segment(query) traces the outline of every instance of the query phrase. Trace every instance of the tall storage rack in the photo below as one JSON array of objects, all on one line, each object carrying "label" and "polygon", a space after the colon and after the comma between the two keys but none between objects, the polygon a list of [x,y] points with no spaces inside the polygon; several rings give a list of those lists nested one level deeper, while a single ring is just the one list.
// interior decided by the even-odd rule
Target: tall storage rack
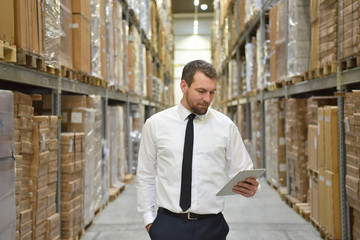
[{"label": "tall storage rack", "polygon": [[[341,239],[351,239],[349,208],[345,186],[346,166],[345,132],[344,127],[344,96],[343,92],[358,88],[359,90],[360,77],[359,79],[360,67],[341,70],[340,47],[340,21],[340,17],[337,17],[337,29],[333,30],[337,33],[337,62],[336,71],[326,76],[317,77],[310,81],[303,81],[291,84],[291,79],[286,79],[282,86],[271,90],[263,84],[266,76],[262,76],[262,80],[261,87],[252,92],[246,92],[238,96],[225,99],[219,97],[215,107],[226,113],[233,119],[236,114],[236,107],[242,105],[246,110],[246,122],[247,128],[242,137],[246,139],[251,139],[251,115],[251,104],[260,103],[261,117],[261,159],[262,167],[266,167],[265,121],[265,110],[264,101],[270,99],[278,98],[303,97],[308,97],[318,93],[323,94],[328,94],[337,96],[338,117],[339,157],[340,194],[341,224]],[[249,21],[245,23],[237,22],[237,17],[240,13],[233,9],[240,10],[235,6],[245,2],[240,0],[230,0],[224,9],[223,1],[217,1],[215,5],[217,11],[215,15],[215,21],[221,22],[212,30],[220,32],[214,36],[212,46],[213,60],[219,74],[220,83],[224,80],[228,85],[230,81],[229,71],[231,60],[235,59],[237,63],[243,54],[244,56],[244,45],[250,42],[251,36],[253,36],[258,28],[260,28],[261,47],[261,51],[264,51],[265,41],[265,32],[266,26],[269,22],[268,10],[276,4],[279,0],[261,0],[261,9],[253,15]],[[288,26],[289,12],[289,0],[285,0],[286,18],[286,41],[285,58],[286,60],[289,38]],[[288,149],[286,152],[286,163],[287,193],[289,193],[289,170]],[[214,51],[227,44],[228,44],[220,57],[220,62],[218,61],[219,55],[214,56]],[[226,28],[232,25],[234,20],[236,22],[237,30],[235,34]],[[245,28],[239,31],[239,28],[243,23]],[[286,63],[284,69],[287,74],[287,65]],[[230,35],[230,39],[225,39],[226,35]],[[340,0],[337,7],[340,11]],[[227,91],[220,87],[220,91]],[[223,23],[228,20],[228,25]],[[240,77],[239,71],[237,76]]]},{"label": "tall storage rack", "polygon": [[[118,90],[107,86],[96,84],[92,85],[63,77],[59,74],[52,74],[34,69],[21,66],[16,64],[0,61],[0,89],[5,90],[17,91],[29,94],[51,94],[51,109],[52,115],[61,116],[61,98],[62,94],[86,95],[96,95],[101,97],[102,116],[102,139],[105,140],[109,139],[108,132],[108,119],[107,110],[109,106],[118,105],[125,106],[126,145],[129,152],[131,145],[130,130],[131,132],[130,113],[131,108],[135,106],[138,110],[141,106],[145,109],[144,116],[140,116],[140,128],[144,120],[156,112],[171,106],[173,100],[169,98],[170,95],[159,98],[148,97],[127,92],[122,89]],[[165,37],[159,23],[161,20],[157,11],[156,6],[157,2],[154,0],[150,1],[155,7],[156,12],[154,15],[156,21],[155,25],[157,29],[155,38],[159,40],[155,49],[142,28],[138,17],[130,7],[127,0],[117,0],[118,4],[122,6],[122,19],[130,26],[134,26],[140,37],[140,44],[144,45],[152,60],[152,78],[158,82],[162,82],[161,88],[166,88],[169,93],[172,88],[173,80],[172,66],[173,52],[173,46],[172,41],[164,41]],[[61,213],[61,160],[60,153],[58,153],[57,183],[56,212]],[[132,154],[127,154],[128,173],[132,173],[134,164]],[[60,136],[61,128],[59,123],[58,132],[58,142],[59,150],[61,145]],[[169,14],[170,24],[173,16]],[[145,71],[143,65],[139,71]],[[108,171],[102,168],[102,172]],[[164,56],[168,57],[167,62]],[[108,14],[104,12],[104,15]]]}]

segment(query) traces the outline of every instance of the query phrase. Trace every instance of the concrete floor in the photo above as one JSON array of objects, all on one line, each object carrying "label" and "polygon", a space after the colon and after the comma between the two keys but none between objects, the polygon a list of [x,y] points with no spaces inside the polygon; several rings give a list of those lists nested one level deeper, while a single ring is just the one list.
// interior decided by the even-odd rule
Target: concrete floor
[{"label": "concrete floor", "polygon": [[[247,240],[251,239],[262,240],[318,240],[322,239],[317,231],[310,223],[306,221],[281,200],[279,194],[263,180],[261,180],[261,189],[254,198],[249,199],[239,196],[230,196],[226,197],[226,203],[224,215],[229,225],[230,229],[227,240]],[[95,219],[81,240],[146,240],[150,239],[143,225],[142,218],[136,209],[136,192],[135,183],[134,179],[132,183],[126,186],[126,190],[121,193],[117,199],[109,204]]]}]

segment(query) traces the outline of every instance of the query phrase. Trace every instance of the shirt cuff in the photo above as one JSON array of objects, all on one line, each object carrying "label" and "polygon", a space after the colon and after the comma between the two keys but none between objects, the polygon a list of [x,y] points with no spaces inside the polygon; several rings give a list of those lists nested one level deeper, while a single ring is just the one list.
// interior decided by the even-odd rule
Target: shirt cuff
[{"label": "shirt cuff", "polygon": [[143,218],[145,226],[146,226],[151,223],[155,220],[155,213],[152,211],[148,211],[150,212],[147,212],[143,214]]}]

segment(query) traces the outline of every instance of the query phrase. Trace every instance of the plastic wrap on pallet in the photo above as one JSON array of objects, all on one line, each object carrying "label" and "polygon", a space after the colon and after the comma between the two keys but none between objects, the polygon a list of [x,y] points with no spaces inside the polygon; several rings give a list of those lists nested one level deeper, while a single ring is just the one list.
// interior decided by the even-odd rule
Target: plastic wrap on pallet
[{"label": "plastic wrap on pallet", "polygon": [[257,54],[256,55],[257,73],[257,89],[263,89],[264,87],[264,81],[265,67],[266,61],[264,55],[264,44],[262,44],[261,31],[261,30],[259,27],[256,32],[256,42],[257,40],[256,49]]},{"label": "plastic wrap on pallet", "polygon": [[252,82],[255,77],[256,79],[256,72],[254,71],[256,63],[255,60],[256,54],[255,50],[256,51],[255,47],[257,47],[252,43],[247,43],[245,47],[246,55],[246,91],[249,92],[253,90],[254,90]]},{"label": "plastic wrap on pallet", "polygon": [[255,168],[259,168],[262,166],[261,153],[261,147],[262,149],[261,142],[261,137],[262,139],[261,132],[261,119],[260,102],[255,102],[251,103],[251,118],[252,125],[251,123],[252,133],[252,139],[251,139],[253,146],[254,152],[254,156],[253,160]]},{"label": "plastic wrap on pallet", "polygon": [[101,97],[92,95],[91,97],[93,102],[93,107],[95,110],[95,122],[92,127],[94,131],[94,138],[95,160],[94,171],[95,169],[94,179],[93,183],[95,183],[95,196],[94,196],[96,200],[95,205],[95,210],[99,209],[104,203],[104,199],[108,199],[108,187],[105,189],[103,189],[103,183],[108,185],[109,179],[109,175],[102,171],[108,167],[107,162],[103,162],[102,157],[102,106]]},{"label": "plastic wrap on pallet", "polygon": [[128,45],[129,29],[128,23],[124,20],[122,22],[122,37],[121,42],[122,40],[122,46],[124,50],[123,57],[123,68],[122,66],[123,72],[123,80],[122,85],[123,83],[123,87],[127,92],[129,89],[129,85],[128,66],[128,54],[125,53],[125,49],[128,49]]},{"label": "plastic wrap on pallet", "polygon": [[266,154],[266,159],[267,173],[266,175],[267,181],[277,187],[286,186],[286,168],[285,149],[284,126],[284,101],[276,99],[265,100],[265,122]]},{"label": "plastic wrap on pallet", "polygon": [[289,35],[288,48],[287,61],[288,77],[297,76],[302,74],[309,69],[309,65],[310,31],[310,5],[309,1],[301,0],[302,1],[289,0]]},{"label": "plastic wrap on pallet", "polygon": [[84,192],[84,226],[88,225],[94,217],[95,209],[96,211],[93,197],[94,193],[94,187],[93,183],[95,171],[94,165],[95,159],[95,136],[94,138],[95,132],[93,126],[95,122],[95,109],[86,109],[85,116],[85,158],[84,185],[85,185]]},{"label": "plastic wrap on pallet", "polygon": [[110,134],[110,154],[111,168],[110,166],[111,172],[111,186],[116,188],[120,188],[124,184],[125,178],[125,148],[124,129],[123,106],[115,106],[110,108],[110,115],[111,123],[109,127],[111,129]]},{"label": "plastic wrap on pallet", "polygon": [[2,212],[0,216],[0,239],[15,239],[16,225],[16,217],[15,194],[15,162],[13,157],[14,147],[14,124],[13,101],[13,93],[10,91],[0,90],[0,99],[1,103],[0,108],[0,119],[1,125],[0,138],[1,142],[0,149],[0,208]]},{"label": "plastic wrap on pallet", "polygon": [[71,27],[72,21],[71,4],[68,6],[61,2],[60,16],[60,20],[62,33],[60,37],[60,43],[61,49],[59,59],[60,65],[69,68],[73,68],[73,60],[72,56],[73,52],[72,41],[72,29]]},{"label": "plastic wrap on pallet", "polygon": [[144,32],[148,40],[149,39],[151,38],[150,23],[150,1],[146,0],[140,0],[140,28],[145,31]]},{"label": "plastic wrap on pallet", "polygon": [[43,0],[43,7],[44,27],[43,32],[44,30],[44,50],[45,60],[47,65],[59,69],[60,67],[59,59],[60,53],[60,37],[64,34],[61,29],[60,18],[60,0]]},{"label": "plastic wrap on pallet", "polygon": [[249,22],[253,16],[257,13],[258,13],[262,6],[262,1],[260,0],[247,0],[249,1],[245,1],[245,23]]},{"label": "plastic wrap on pallet", "polygon": [[132,9],[134,11],[135,15],[139,21],[140,19],[140,0],[128,0],[129,8],[130,9]]},{"label": "plastic wrap on pallet", "polygon": [[105,19],[106,38],[106,78],[110,87],[114,86],[114,69],[115,63],[113,57],[114,49],[113,51],[114,43],[114,36],[113,15],[113,0],[106,0],[105,7],[106,15]]},{"label": "plastic wrap on pallet", "polygon": [[100,0],[91,0],[90,3],[90,8],[91,18],[90,22],[91,36],[91,71],[92,75],[101,79],[102,78],[101,73],[101,64],[100,53],[101,49],[100,36],[100,28],[101,24],[100,11]]},{"label": "plastic wrap on pallet", "polygon": [[146,83],[146,46],[143,44],[141,44],[140,47],[140,96],[146,96],[146,88],[147,90]]},{"label": "plastic wrap on pallet", "polygon": [[122,78],[124,69],[123,65],[123,61],[125,49],[123,45],[122,38],[123,38],[122,17],[122,8],[121,4],[117,3],[113,5],[114,9],[113,8],[114,36],[114,46],[113,50],[109,50],[113,52],[114,64],[114,82],[116,89],[123,89],[124,87],[124,83]]}]

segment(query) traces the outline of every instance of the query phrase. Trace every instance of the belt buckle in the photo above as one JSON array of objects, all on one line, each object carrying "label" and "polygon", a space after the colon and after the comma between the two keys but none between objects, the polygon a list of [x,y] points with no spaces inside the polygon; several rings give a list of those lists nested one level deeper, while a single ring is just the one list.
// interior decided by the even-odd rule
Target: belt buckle
[{"label": "belt buckle", "polygon": [[187,219],[190,220],[198,220],[198,218],[191,218],[191,214],[189,211],[187,214]]}]

